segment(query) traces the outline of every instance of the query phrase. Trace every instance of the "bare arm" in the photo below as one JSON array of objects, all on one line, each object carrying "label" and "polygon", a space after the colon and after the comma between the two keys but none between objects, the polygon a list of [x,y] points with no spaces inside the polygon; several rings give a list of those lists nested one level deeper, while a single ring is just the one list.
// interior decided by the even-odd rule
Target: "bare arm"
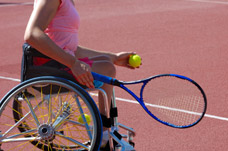
[{"label": "bare arm", "polygon": [[100,51],[84,47],[80,46],[78,46],[77,48],[77,52],[76,50],[75,54],[77,58],[92,57],[101,55],[105,55],[109,57],[112,61],[114,64],[114,60],[115,61],[117,56],[115,55],[117,54],[109,52],[101,51]]},{"label": "bare arm", "polygon": [[129,56],[135,54],[135,52],[124,52],[114,53],[110,52],[100,51],[95,50],[80,46],[78,46],[76,51],[75,54],[77,58],[92,57],[101,55],[105,55],[109,57],[112,62],[116,65],[125,67],[133,69],[134,68],[130,66],[128,62]]},{"label": "bare arm", "polygon": [[91,74],[91,70],[89,66],[81,62],[75,57],[69,54],[56,45],[44,32],[48,25],[54,17],[60,4],[60,0],[39,0],[37,4],[32,13],[25,31],[24,40],[42,53],[69,67],[72,71],[76,77],[79,82],[79,83],[84,84],[89,87],[93,87],[93,78]]},{"label": "bare arm", "polygon": [[55,44],[44,32],[48,25],[55,15],[58,8],[60,4],[59,0],[39,0],[36,7],[35,8],[32,13],[25,31],[24,40],[42,53],[52,58],[69,67],[71,67],[75,60],[75,58],[69,54],[67,53]]}]

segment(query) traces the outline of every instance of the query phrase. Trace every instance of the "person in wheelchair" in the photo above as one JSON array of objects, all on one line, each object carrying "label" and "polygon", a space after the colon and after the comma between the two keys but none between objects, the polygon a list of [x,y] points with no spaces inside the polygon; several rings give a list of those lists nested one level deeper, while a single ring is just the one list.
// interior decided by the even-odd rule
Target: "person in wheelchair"
[{"label": "person in wheelchair", "polygon": [[[72,75],[76,80],[75,81],[84,86],[88,88],[94,88],[93,78],[91,74],[91,71],[112,77],[116,77],[116,70],[115,65],[133,69],[128,63],[129,56],[135,53],[133,52],[122,52],[114,53],[102,51],[95,50],[80,46],[79,41],[78,35],[80,19],[79,20],[79,15],[74,5],[74,0],[35,0],[34,4],[34,8],[31,15],[26,28],[24,36],[24,39],[26,43],[24,46],[24,51],[29,48],[35,51],[32,61],[24,57],[25,62],[34,66],[47,66],[57,68],[67,73]],[[111,85],[103,84],[102,88],[107,94],[109,107],[111,101],[112,93],[113,89]],[[99,108],[101,115],[105,115],[105,110],[103,97],[99,97]],[[29,75],[24,74],[25,72],[24,70],[22,74],[22,81],[30,78]],[[103,130],[104,132],[107,130],[104,126]],[[22,68],[26,67],[24,64]],[[23,53],[26,55],[26,52]]]}]

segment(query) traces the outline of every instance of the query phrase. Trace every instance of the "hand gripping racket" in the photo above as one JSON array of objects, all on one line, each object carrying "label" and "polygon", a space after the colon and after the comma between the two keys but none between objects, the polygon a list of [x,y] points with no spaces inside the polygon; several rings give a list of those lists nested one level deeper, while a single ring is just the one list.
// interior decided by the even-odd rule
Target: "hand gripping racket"
[{"label": "hand gripping racket", "polygon": [[[92,72],[94,79],[99,81],[119,87],[123,89],[136,99],[138,102],[148,114],[156,120],[163,124],[176,128],[186,128],[191,127],[199,123],[204,116],[206,111],[207,103],[206,96],[203,90],[196,82],[189,78],[184,76],[173,74],[163,74],[150,77],[142,80],[126,82],[117,80],[117,79],[102,75]],[[138,96],[125,86],[128,85],[133,85],[135,84],[141,84],[141,88],[140,92]]]}]

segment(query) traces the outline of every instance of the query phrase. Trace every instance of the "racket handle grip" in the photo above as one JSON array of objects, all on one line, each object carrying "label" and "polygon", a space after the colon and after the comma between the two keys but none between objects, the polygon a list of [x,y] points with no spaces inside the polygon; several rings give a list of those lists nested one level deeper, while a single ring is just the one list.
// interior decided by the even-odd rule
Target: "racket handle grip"
[{"label": "racket handle grip", "polygon": [[114,79],[110,77],[106,76],[93,72],[91,72],[93,76],[94,80],[100,81],[108,84],[113,84],[113,81]]}]

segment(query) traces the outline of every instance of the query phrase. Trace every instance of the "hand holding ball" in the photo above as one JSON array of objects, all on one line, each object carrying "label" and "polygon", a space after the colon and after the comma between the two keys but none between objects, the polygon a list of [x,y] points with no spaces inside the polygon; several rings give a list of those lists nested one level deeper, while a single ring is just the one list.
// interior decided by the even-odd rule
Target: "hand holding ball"
[{"label": "hand holding ball", "polygon": [[135,68],[140,66],[141,64],[141,57],[139,55],[135,54],[133,56],[132,54],[129,58],[129,64],[133,67]]}]

